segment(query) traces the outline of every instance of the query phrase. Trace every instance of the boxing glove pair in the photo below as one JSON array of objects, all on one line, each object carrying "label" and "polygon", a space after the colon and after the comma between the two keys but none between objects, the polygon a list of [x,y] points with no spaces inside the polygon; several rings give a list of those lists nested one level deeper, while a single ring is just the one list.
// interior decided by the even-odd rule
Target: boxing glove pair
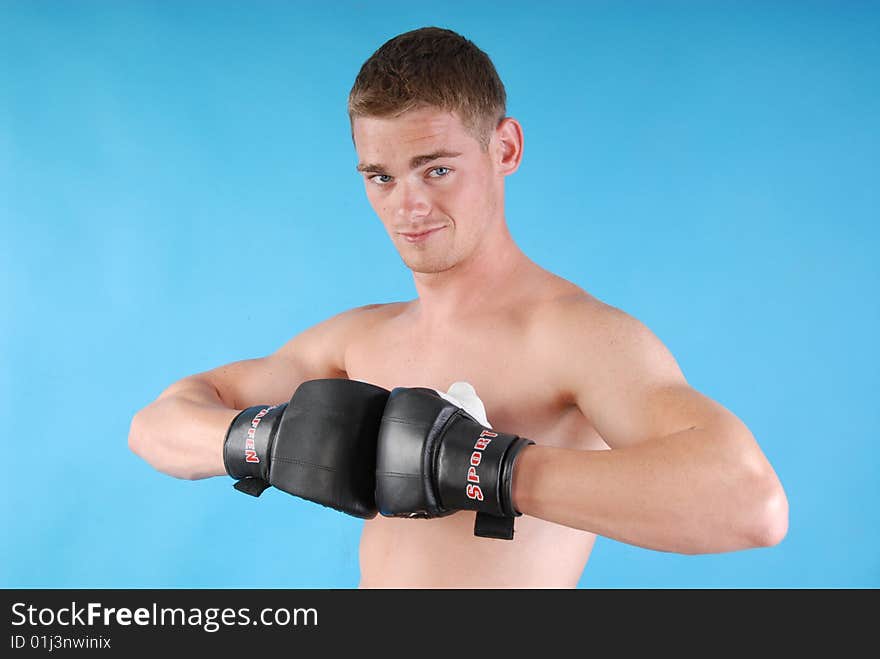
[{"label": "boxing glove pair", "polygon": [[493,430],[478,409],[474,417],[450,397],[428,388],[396,388],[391,391],[371,384],[347,379],[308,380],[298,387],[289,402],[274,406],[256,406],[243,410],[231,423],[224,442],[224,462],[228,474],[236,480],[235,488],[258,497],[269,485],[301,498],[365,519],[382,516],[432,518],[448,515],[460,510],[476,510],[475,535],[512,540],[514,518],[520,515],[512,503],[512,477],[518,454],[531,440]]}]

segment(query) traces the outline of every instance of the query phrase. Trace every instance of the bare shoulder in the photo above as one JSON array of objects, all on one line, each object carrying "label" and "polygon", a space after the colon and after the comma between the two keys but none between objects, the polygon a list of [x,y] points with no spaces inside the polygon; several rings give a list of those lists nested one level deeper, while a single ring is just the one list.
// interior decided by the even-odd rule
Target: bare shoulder
[{"label": "bare shoulder", "polygon": [[626,311],[605,303],[586,293],[575,291],[543,301],[533,335],[532,345],[539,356],[544,382],[555,388],[560,398],[577,407],[611,448],[624,447],[696,427],[723,427],[747,434],[749,430],[729,411],[689,385],[672,353],[646,324]]},{"label": "bare shoulder", "polygon": [[542,300],[535,314],[531,333],[532,341],[546,366],[564,389],[571,394],[572,399],[582,398],[585,387],[596,391],[609,386],[625,386],[629,381],[655,382],[659,385],[684,384],[684,378],[671,352],[647,325],[633,315],[599,299],[573,284],[559,288],[559,293]]},{"label": "bare shoulder", "polygon": [[605,302],[572,284],[572,288],[543,302],[538,316],[542,322],[538,326],[540,330],[559,337],[569,337],[582,343],[596,341],[598,345],[607,341],[618,343],[627,337],[633,338],[649,330],[644,324],[632,315],[619,308]]},{"label": "bare shoulder", "polygon": [[325,320],[310,327],[294,337],[279,350],[279,354],[301,359],[306,356],[313,357],[319,362],[329,365],[340,374],[344,374],[345,353],[352,341],[370,331],[398,313],[405,303],[399,302],[368,304],[348,309],[333,315]]},{"label": "bare shoulder", "polygon": [[375,324],[380,323],[397,314],[407,304],[403,302],[391,302],[389,303],[373,303],[351,308],[332,316],[319,325],[331,329],[337,329],[342,332],[361,331],[369,328]]},{"label": "bare shoulder", "polygon": [[411,303],[407,302],[389,302],[369,304],[350,309],[340,314],[334,321],[339,326],[346,349],[352,341],[378,330],[403,313]]},{"label": "bare shoulder", "polygon": [[539,341],[546,342],[562,338],[571,333],[581,340],[598,337],[600,331],[624,324],[631,318],[628,314],[602,301],[575,284],[555,275],[549,275],[546,279],[538,295],[528,307],[528,314],[532,321],[531,326],[532,332]]}]

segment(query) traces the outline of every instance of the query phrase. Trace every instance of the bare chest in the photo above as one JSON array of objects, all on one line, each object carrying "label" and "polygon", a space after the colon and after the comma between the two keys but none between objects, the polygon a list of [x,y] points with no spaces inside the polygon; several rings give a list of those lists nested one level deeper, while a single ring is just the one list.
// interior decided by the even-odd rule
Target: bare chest
[{"label": "bare chest", "polygon": [[531,339],[526,331],[516,326],[461,327],[454,332],[440,332],[424,337],[390,325],[363,335],[350,345],[346,353],[346,368],[350,378],[362,380],[390,389],[397,387],[428,387],[445,391],[456,381],[467,381],[473,385],[484,404],[489,422],[495,429],[526,437],[543,444],[582,449],[601,449],[606,445],[557,384],[550,381],[530,345]]}]

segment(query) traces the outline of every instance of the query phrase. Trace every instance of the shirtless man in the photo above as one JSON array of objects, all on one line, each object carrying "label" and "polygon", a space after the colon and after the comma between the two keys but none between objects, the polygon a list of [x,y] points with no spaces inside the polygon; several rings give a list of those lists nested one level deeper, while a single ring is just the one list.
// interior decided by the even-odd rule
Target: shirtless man
[{"label": "shirtless man", "polygon": [[[413,276],[418,295],[415,300],[353,308],[307,329],[269,356],[235,362],[179,380],[133,417],[129,441],[132,450],[156,468],[177,478],[198,479],[227,474],[222,454],[225,433],[241,409],[286,401],[305,380],[328,378],[359,380],[385,388],[424,387],[444,391],[457,380],[473,384],[493,428],[535,441],[519,453],[512,482],[513,504],[519,513],[514,541],[475,537],[473,511],[425,520],[378,516],[365,521],[360,547],[361,587],[576,587],[598,534],[653,550],[691,554],[722,552],[777,545],[787,533],[788,502],[780,482],[748,428],[729,410],[690,387],[670,352],[644,324],[531,261],[512,239],[504,216],[504,181],[518,169],[523,153],[522,127],[505,114],[505,91],[489,58],[469,41],[448,30],[424,28],[392,38],[363,65],[349,97],[352,134],[369,201]],[[554,212],[550,203],[543,221],[552,231]]]}]

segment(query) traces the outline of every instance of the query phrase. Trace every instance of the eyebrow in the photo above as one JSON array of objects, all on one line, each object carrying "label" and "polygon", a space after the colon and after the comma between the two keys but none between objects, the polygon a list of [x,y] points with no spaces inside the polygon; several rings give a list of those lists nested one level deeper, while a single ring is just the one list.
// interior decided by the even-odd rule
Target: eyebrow
[{"label": "eyebrow", "polygon": [[[460,156],[461,152],[454,152],[441,150],[432,153],[416,156],[410,159],[410,169],[416,169],[434,160],[442,158],[454,158]],[[385,166],[378,164],[367,164],[361,163],[357,165],[357,171],[362,172],[386,172]]]}]

